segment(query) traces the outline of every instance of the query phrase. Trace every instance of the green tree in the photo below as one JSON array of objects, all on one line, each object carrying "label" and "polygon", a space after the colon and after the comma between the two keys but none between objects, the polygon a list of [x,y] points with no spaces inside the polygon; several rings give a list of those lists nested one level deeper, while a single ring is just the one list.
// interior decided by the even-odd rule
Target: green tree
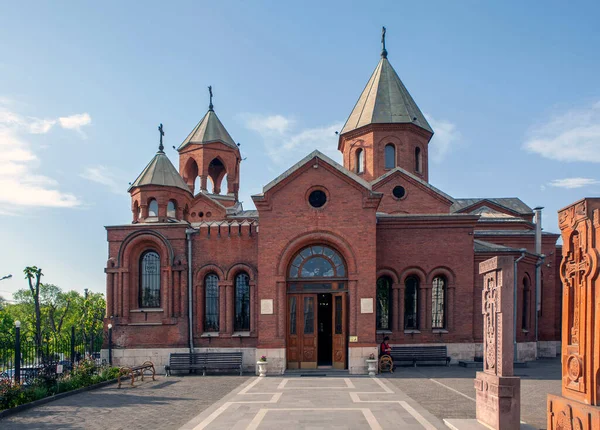
[{"label": "green tree", "polygon": [[40,297],[40,286],[42,274],[42,269],[35,266],[25,267],[23,272],[28,282],[29,287],[34,304],[35,320],[35,340],[37,349],[41,348],[41,320]]}]

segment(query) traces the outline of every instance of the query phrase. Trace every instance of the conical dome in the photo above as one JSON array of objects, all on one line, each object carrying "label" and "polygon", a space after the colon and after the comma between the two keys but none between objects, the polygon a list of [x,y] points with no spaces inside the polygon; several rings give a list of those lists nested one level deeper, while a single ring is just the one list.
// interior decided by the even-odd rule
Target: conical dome
[{"label": "conical dome", "polygon": [[130,190],[133,188],[148,185],[153,185],[177,187],[186,191],[190,192],[190,190],[178,172],[164,152],[159,150],[150,162],[134,182],[129,189]]},{"label": "conical dome", "polygon": [[432,133],[432,129],[388,60],[387,55],[382,57],[343,128],[341,134],[348,132],[373,123],[387,124],[412,123]]},{"label": "conical dome", "polygon": [[233,148],[237,149],[237,146],[213,110],[209,108],[209,110],[184,141],[177,150],[180,151],[188,145],[191,144],[204,144],[214,142],[221,142]]}]

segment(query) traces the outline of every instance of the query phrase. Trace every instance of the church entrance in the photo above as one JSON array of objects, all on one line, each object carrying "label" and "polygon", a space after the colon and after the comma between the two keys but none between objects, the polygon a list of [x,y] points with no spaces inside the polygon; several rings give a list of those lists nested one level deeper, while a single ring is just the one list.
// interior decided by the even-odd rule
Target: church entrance
[{"label": "church entrance", "polygon": [[304,249],[293,259],[288,275],[287,294],[287,369],[314,369],[319,367],[343,369],[347,367],[347,295],[346,269],[343,261],[337,252],[326,246],[315,245]]}]

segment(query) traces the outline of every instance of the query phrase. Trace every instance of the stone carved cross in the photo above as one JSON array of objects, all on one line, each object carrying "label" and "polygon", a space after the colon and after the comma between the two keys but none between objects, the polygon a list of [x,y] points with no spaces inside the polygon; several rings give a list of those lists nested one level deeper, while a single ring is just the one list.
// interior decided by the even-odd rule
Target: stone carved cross
[{"label": "stone carved cross", "polygon": [[497,340],[497,318],[496,314],[498,310],[497,305],[497,287],[496,272],[491,272],[485,275],[484,283],[485,287],[482,296],[482,312],[484,316],[484,333],[485,337],[484,346],[485,349],[484,354],[485,363],[484,370],[493,373],[497,372],[496,346]]},{"label": "stone carved cross", "polygon": [[573,306],[573,324],[571,328],[571,339],[570,344],[579,344],[579,318],[581,302],[581,293],[585,286],[585,274],[589,268],[590,263],[583,251],[579,234],[575,234],[572,240],[572,250],[568,253],[564,267],[564,275],[570,287],[570,291],[573,296],[572,300]]}]

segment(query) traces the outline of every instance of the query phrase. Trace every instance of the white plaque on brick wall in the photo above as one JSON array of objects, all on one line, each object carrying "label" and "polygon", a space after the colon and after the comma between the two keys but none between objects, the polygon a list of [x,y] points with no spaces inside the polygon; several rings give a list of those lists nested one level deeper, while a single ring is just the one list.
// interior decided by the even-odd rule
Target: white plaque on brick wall
[{"label": "white plaque on brick wall", "polygon": [[373,313],[373,298],[361,298],[361,313],[364,314]]},{"label": "white plaque on brick wall", "polygon": [[266,315],[266,314],[270,315],[273,314],[273,299],[261,299],[261,314]]}]

